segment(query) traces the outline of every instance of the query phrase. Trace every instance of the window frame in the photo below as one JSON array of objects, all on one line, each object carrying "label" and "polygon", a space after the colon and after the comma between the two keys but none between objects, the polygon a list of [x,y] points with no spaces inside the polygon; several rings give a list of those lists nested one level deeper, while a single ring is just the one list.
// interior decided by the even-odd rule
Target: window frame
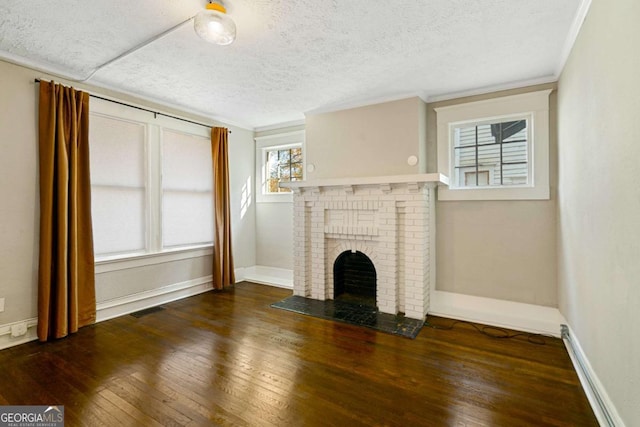
[{"label": "window frame", "polygon": [[267,184],[267,178],[268,172],[266,169],[267,153],[271,151],[301,147],[302,151],[302,166],[303,180],[306,180],[306,165],[305,158],[306,154],[305,145],[305,130],[291,132],[279,133],[267,136],[255,137],[256,147],[256,174],[256,201],[258,203],[293,203],[293,192],[268,193],[264,191]]},{"label": "window frame", "polygon": [[[551,89],[435,108],[437,119],[437,134],[438,170],[451,178],[451,183],[448,187],[442,186],[438,188],[438,200],[546,200],[550,199],[549,177],[549,97]],[[525,185],[517,185],[461,187],[455,185],[453,129],[463,124],[476,124],[499,121],[513,118],[527,118],[529,130],[528,153],[529,183]]]},{"label": "window frame", "polygon": [[100,273],[173,261],[209,255],[213,253],[213,242],[209,243],[163,248],[162,236],[162,129],[204,137],[210,139],[210,128],[204,126],[180,121],[104,100],[92,98],[90,106],[90,115],[96,115],[117,120],[141,124],[145,127],[144,157],[144,172],[146,189],[145,204],[145,251],[126,252],[95,256],[96,273]]}]

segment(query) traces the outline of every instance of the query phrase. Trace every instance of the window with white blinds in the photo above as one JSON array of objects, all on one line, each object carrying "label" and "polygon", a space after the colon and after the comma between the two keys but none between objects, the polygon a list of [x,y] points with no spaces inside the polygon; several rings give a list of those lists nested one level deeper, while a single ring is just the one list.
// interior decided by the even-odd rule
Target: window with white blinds
[{"label": "window with white blinds", "polygon": [[90,135],[92,206],[94,237],[94,249],[96,260],[103,261],[206,247],[211,247],[213,239],[213,182],[210,129],[199,125],[186,123],[98,100],[91,99]]},{"label": "window with white blinds", "polygon": [[210,139],[195,135],[164,129],[162,133],[162,232],[164,248],[211,243],[213,239],[213,177]]},{"label": "window with white blinds", "polygon": [[146,185],[145,128],[143,124],[126,121],[121,119],[92,114],[90,120],[90,143],[92,198],[92,214],[94,237],[94,250],[97,255],[114,255],[126,253],[146,252],[146,221],[145,216],[147,192]]}]

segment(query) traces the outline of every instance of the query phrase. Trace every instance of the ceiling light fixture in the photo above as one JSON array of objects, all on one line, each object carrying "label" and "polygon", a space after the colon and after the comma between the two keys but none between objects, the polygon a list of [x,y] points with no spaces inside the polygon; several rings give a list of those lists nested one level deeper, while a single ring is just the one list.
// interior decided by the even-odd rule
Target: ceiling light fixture
[{"label": "ceiling light fixture", "polygon": [[206,5],[206,9],[196,15],[194,21],[194,30],[201,38],[208,42],[220,45],[227,45],[232,43],[236,37],[236,27],[234,22],[226,13],[226,9],[220,4],[211,2]]}]

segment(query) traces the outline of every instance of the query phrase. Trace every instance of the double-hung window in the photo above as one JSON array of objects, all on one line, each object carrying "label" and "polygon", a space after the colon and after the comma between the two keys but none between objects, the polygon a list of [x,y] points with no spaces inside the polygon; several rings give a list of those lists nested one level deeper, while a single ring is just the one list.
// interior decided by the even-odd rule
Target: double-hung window
[{"label": "double-hung window", "polygon": [[437,108],[438,170],[449,176],[449,188],[438,188],[438,200],[492,200],[549,199],[549,90],[541,91]]},{"label": "double-hung window", "polygon": [[162,248],[167,249],[185,246],[211,244],[213,237],[213,198],[212,194],[213,182],[211,148],[210,138],[185,132],[179,132],[165,128],[162,132]]},{"label": "double-hung window", "polygon": [[92,215],[94,238],[94,250],[97,257],[130,253],[135,254],[145,253],[147,248],[146,239],[147,232],[146,223],[148,190],[146,173],[147,167],[146,147],[147,143],[147,129],[143,123],[92,112],[90,118],[91,191],[92,205]]},{"label": "double-hung window", "polygon": [[213,181],[210,131],[207,127],[188,123],[92,98],[91,102],[90,131],[92,206],[95,261],[117,260],[204,249],[210,250],[213,238]]}]

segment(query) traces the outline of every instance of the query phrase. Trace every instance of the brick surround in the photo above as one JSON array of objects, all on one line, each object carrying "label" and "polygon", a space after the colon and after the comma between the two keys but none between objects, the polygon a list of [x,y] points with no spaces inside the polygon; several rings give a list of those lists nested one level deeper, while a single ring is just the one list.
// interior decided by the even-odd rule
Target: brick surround
[{"label": "brick surround", "polygon": [[393,314],[404,313],[409,318],[424,319],[429,309],[430,286],[435,276],[434,231],[435,218],[434,201],[435,186],[445,178],[438,174],[425,174],[403,176],[294,182],[283,185],[294,190],[294,295],[321,300],[332,299],[334,294],[333,265],[340,254],[346,251],[359,251],[368,256],[373,263],[377,273],[376,302],[380,312]]}]

